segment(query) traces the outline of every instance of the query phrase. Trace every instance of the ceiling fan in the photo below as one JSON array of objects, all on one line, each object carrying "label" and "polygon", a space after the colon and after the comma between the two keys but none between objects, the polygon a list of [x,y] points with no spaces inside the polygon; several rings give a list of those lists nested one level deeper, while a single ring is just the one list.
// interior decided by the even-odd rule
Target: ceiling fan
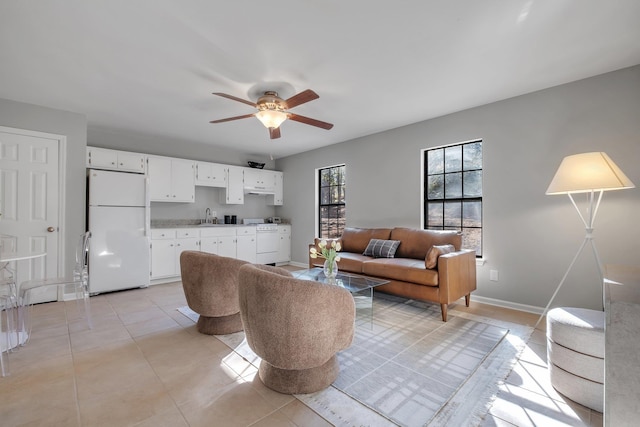
[{"label": "ceiling fan", "polygon": [[223,97],[249,105],[258,109],[255,113],[215,120],[210,121],[210,123],[219,123],[241,119],[255,116],[269,129],[270,139],[280,138],[281,135],[279,126],[287,119],[328,130],[332,128],[333,124],[289,112],[288,110],[294,107],[319,98],[319,96],[314,91],[307,89],[285,100],[279,97],[276,91],[266,91],[255,103],[247,100],[223,93],[212,93],[215,95]]}]

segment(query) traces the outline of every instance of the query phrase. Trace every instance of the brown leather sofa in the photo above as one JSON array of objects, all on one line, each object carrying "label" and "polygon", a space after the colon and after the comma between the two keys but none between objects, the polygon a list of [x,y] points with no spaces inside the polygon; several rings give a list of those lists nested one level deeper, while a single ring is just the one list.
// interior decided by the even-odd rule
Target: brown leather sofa
[{"label": "brown leather sofa", "polygon": [[[397,227],[395,228],[345,228],[342,236],[337,240],[341,243],[340,260],[338,264],[339,271],[355,273],[389,280],[389,283],[374,288],[378,291],[413,299],[437,303],[441,304],[442,318],[446,323],[448,305],[465,296],[465,304],[469,306],[471,292],[476,289],[476,265],[475,250],[461,250],[461,233],[454,231],[423,230]],[[393,258],[378,258],[362,255],[372,239],[400,241]],[[430,249],[434,246],[448,245],[453,245],[455,252],[438,255],[435,268],[426,268],[428,255],[434,261],[433,252],[429,254]],[[323,258],[309,258],[309,268],[320,267],[325,263]],[[315,245],[319,252],[318,244],[321,239],[315,239]]]}]

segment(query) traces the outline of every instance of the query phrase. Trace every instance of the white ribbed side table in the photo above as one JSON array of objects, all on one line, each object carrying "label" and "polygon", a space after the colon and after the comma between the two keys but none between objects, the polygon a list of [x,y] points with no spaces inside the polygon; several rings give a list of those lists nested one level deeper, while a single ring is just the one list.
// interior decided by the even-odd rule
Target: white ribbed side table
[{"label": "white ribbed side table", "polygon": [[599,412],[603,412],[604,406],[604,396],[605,312],[580,308],[559,307],[549,311],[547,315],[547,357],[551,383],[557,391],[574,401]]}]

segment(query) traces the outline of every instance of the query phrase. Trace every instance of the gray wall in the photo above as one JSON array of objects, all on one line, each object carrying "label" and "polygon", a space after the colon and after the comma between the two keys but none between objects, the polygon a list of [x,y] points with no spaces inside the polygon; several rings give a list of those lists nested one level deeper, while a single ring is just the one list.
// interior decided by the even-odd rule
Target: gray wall
[{"label": "gray wall", "polygon": [[[180,158],[213,162],[246,167],[249,160],[265,163],[265,169],[274,169],[275,162],[261,155],[249,154],[186,140],[177,140],[153,134],[144,135],[128,131],[101,128],[91,126],[88,131],[88,141],[87,145],[92,146]],[[222,189],[202,187],[196,187],[195,203],[169,203],[155,202],[151,204],[151,219],[202,219],[206,208],[216,211],[218,218],[222,218],[226,215],[237,215],[238,219],[245,218],[266,218],[275,215],[275,208],[267,205],[265,196],[246,195],[244,205],[228,205],[220,203],[220,193],[225,194]]]},{"label": "gray wall", "polygon": [[[285,206],[277,209],[279,216],[292,218],[292,256],[294,262],[307,263],[307,246],[315,235],[315,168],[344,163],[347,167],[347,226],[363,227],[420,226],[420,149],[482,138],[484,142],[484,265],[478,267],[478,288],[475,295],[527,306],[544,307],[548,301],[584,238],[584,227],[567,196],[546,196],[545,191],[564,156],[589,151],[605,151],[636,185],[640,185],[640,66],[629,68],[468,110],[277,160],[276,167],[285,173]],[[603,263],[640,264],[640,231],[637,218],[640,207],[640,189],[606,192],[595,225],[595,238]],[[592,253],[585,250],[553,304],[601,308],[601,290]],[[499,282],[489,281],[489,270],[499,270]]]},{"label": "gray wall", "polygon": [[65,261],[66,271],[73,269],[75,258],[75,246],[78,237],[85,229],[85,190],[86,186],[85,163],[85,155],[87,135],[87,121],[84,115],[27,104],[4,99],[0,99],[0,125],[10,127],[67,136],[66,157],[66,200],[65,207],[66,215],[64,224],[61,224],[61,236],[66,240]]}]

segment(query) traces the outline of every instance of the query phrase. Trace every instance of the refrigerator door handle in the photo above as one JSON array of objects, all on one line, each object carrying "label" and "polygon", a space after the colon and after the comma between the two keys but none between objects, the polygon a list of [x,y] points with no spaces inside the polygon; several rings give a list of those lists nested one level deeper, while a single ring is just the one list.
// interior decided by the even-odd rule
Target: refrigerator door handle
[{"label": "refrigerator door handle", "polygon": [[148,237],[149,235],[150,237],[150,199],[149,182],[149,178],[145,176],[145,190],[144,188],[145,194],[145,230],[144,235]]}]

